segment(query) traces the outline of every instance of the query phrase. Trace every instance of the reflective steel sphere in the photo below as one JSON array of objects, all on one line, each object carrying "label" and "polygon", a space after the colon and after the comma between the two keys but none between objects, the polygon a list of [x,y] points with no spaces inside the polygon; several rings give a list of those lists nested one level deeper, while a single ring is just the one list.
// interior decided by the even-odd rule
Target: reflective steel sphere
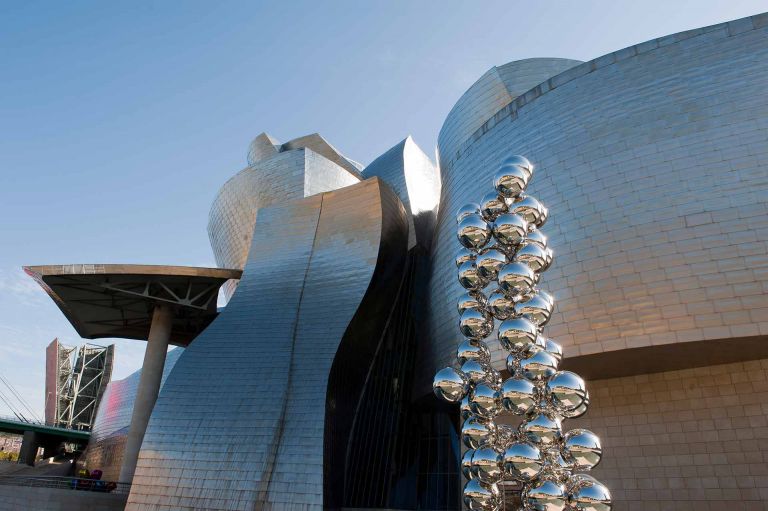
[{"label": "reflective steel sphere", "polygon": [[541,272],[546,270],[551,263],[547,250],[542,248],[538,245],[533,243],[529,243],[522,246],[516,253],[514,259],[516,261],[524,263],[531,267],[536,272]]},{"label": "reflective steel sphere", "polygon": [[558,362],[561,362],[563,357],[563,350],[561,346],[550,338],[544,339],[545,345],[545,350],[552,354],[556,358]]},{"label": "reflective steel sphere", "polygon": [[470,390],[469,399],[470,410],[481,418],[491,419],[497,415],[502,409],[501,402],[501,398],[496,389],[485,383],[478,383],[474,388]]},{"label": "reflective steel sphere", "polygon": [[525,157],[521,155],[510,155],[502,162],[501,166],[513,165],[519,167],[527,173],[529,177],[533,175],[534,165]]},{"label": "reflective steel sphere", "polygon": [[526,243],[535,244],[539,246],[544,249],[548,248],[547,241],[547,237],[539,230],[535,230],[530,232],[526,235]]},{"label": "reflective steel sphere", "polygon": [[487,243],[491,236],[491,228],[479,214],[468,214],[459,222],[458,229],[458,241],[466,248],[474,250],[479,250]]},{"label": "reflective steel sphere", "polygon": [[468,291],[460,296],[457,302],[457,309],[460,316],[465,311],[469,309],[474,309],[481,312],[485,310],[487,300],[481,291]]},{"label": "reflective steel sphere", "polygon": [[479,340],[488,336],[493,329],[493,320],[491,316],[474,309],[468,309],[461,315],[459,325],[461,333],[466,337],[475,340]]},{"label": "reflective steel sphere", "polygon": [[469,379],[463,372],[451,367],[445,367],[436,373],[433,382],[433,392],[440,398],[449,402],[459,402],[465,396],[469,389]]},{"label": "reflective steel sphere", "polygon": [[481,199],[480,206],[480,211],[483,218],[490,222],[494,221],[498,215],[507,212],[508,206],[502,197],[499,197],[498,193],[494,192],[489,192]]},{"label": "reflective steel sphere", "polygon": [[501,480],[503,475],[501,464],[501,454],[492,448],[488,446],[477,449],[474,453],[471,462],[472,474],[481,481],[487,483],[495,483]]},{"label": "reflective steel sphere", "polygon": [[458,279],[461,286],[471,291],[477,291],[483,288],[488,281],[482,277],[474,261],[467,261],[458,268]]},{"label": "reflective steel sphere", "polygon": [[529,343],[535,342],[538,334],[538,328],[529,320],[523,317],[508,319],[502,322],[498,330],[498,339],[502,346],[507,350],[513,352],[519,352],[526,348]]},{"label": "reflective steel sphere", "polygon": [[569,490],[568,499],[570,507],[577,511],[610,511],[612,508],[612,497],[608,488],[594,478],[581,474],[572,477],[568,484]]},{"label": "reflective steel sphere", "polygon": [[521,262],[512,262],[505,265],[499,270],[498,277],[498,283],[501,290],[509,297],[515,297],[530,290],[534,284],[535,280],[535,273],[531,267]]},{"label": "reflective steel sphere", "polygon": [[490,313],[497,319],[503,320],[509,318],[514,312],[515,301],[510,298],[508,298],[500,289],[493,292],[488,298],[487,303],[487,307]]},{"label": "reflective steel sphere", "polygon": [[540,327],[545,325],[550,321],[554,306],[554,301],[549,294],[543,291],[540,291],[526,300],[516,303],[514,310],[516,316],[524,316],[535,324]]},{"label": "reflective steel sphere", "polygon": [[601,443],[599,437],[590,431],[585,429],[574,429],[564,434],[562,442],[562,450],[565,460],[573,464],[574,469],[579,470],[590,470],[600,463],[602,452]]},{"label": "reflective steel sphere", "polygon": [[515,442],[506,449],[503,455],[503,468],[505,472],[515,479],[524,482],[529,482],[535,479],[539,474],[543,466],[543,460],[540,450],[532,444],[527,442]]},{"label": "reflective steel sphere", "polygon": [[532,174],[532,167],[529,162],[525,163],[516,163],[517,160],[509,159],[503,162],[494,177],[493,183],[497,192],[504,197],[508,198],[512,198],[517,196],[525,190]]},{"label": "reflective steel sphere", "polygon": [[528,224],[521,216],[511,213],[506,213],[498,216],[492,225],[493,236],[497,239],[499,243],[506,245],[519,245],[525,238],[526,233],[528,229]]},{"label": "reflective steel sphere", "polygon": [[474,261],[481,276],[487,281],[496,279],[500,270],[507,262],[506,254],[496,248],[483,249]]},{"label": "reflective steel sphere", "polygon": [[461,399],[460,406],[460,415],[462,420],[466,420],[474,415],[469,406],[469,395],[467,394]]},{"label": "reflective steel sphere", "polygon": [[462,473],[466,479],[473,479],[474,475],[471,470],[472,464],[472,457],[475,451],[473,449],[469,449],[465,451],[462,457],[461,463],[461,467]]},{"label": "reflective steel sphere", "polygon": [[581,405],[576,408],[572,410],[565,410],[560,412],[563,417],[568,418],[576,418],[580,417],[585,414],[588,409],[590,402],[589,393],[587,392],[585,401]]},{"label": "reflective steel sphere", "polygon": [[463,501],[465,506],[471,511],[493,511],[499,506],[501,499],[500,491],[496,484],[490,484],[482,482],[477,479],[471,479],[465,486],[463,492]]},{"label": "reflective steel sphere", "polygon": [[495,438],[496,426],[492,421],[484,421],[475,417],[470,417],[463,422],[462,429],[462,440],[465,446],[472,449],[476,449],[487,444],[492,444]]},{"label": "reflective steel sphere", "polygon": [[544,466],[540,475],[540,477],[561,483],[565,483],[572,473],[573,468],[571,464],[564,459],[560,451],[557,447],[549,447],[544,453]]},{"label": "reflective steel sphere", "polygon": [[557,371],[558,362],[556,358],[547,351],[539,351],[532,353],[528,358],[520,359],[520,366],[521,374],[526,378],[533,381],[537,381],[544,380],[554,375]]},{"label": "reflective steel sphere", "polygon": [[551,445],[560,441],[561,437],[561,420],[558,416],[544,412],[540,412],[528,418],[520,425],[520,432],[531,442],[537,445]]},{"label": "reflective steel sphere", "polygon": [[462,364],[468,360],[476,360],[482,363],[486,364],[490,363],[490,351],[487,345],[482,341],[464,339],[457,349],[457,360]]},{"label": "reflective steel sphere", "polygon": [[518,214],[525,219],[529,226],[539,228],[545,223],[548,213],[547,208],[542,205],[535,197],[525,195],[521,195],[509,205],[509,211]]},{"label": "reflective steel sphere", "polygon": [[473,251],[463,246],[458,252],[455,258],[456,266],[459,267],[465,262],[470,261],[474,261],[477,254]]},{"label": "reflective steel sphere", "polygon": [[526,488],[523,493],[523,501],[530,511],[562,511],[566,509],[567,499],[564,486],[548,480],[542,480]]},{"label": "reflective steel sphere", "polygon": [[468,203],[459,208],[457,212],[456,219],[457,223],[459,223],[465,218],[470,215],[480,215],[480,208],[478,204],[472,203]]},{"label": "reflective steel sphere", "polygon": [[547,383],[546,389],[555,408],[564,411],[575,410],[579,407],[584,404],[587,398],[586,385],[583,379],[575,373],[568,371],[560,371],[553,375]]},{"label": "reflective steel sphere", "polygon": [[476,384],[485,380],[490,369],[488,365],[477,360],[466,360],[461,366],[461,372],[465,374],[471,384]]},{"label": "reflective steel sphere", "polygon": [[500,392],[502,400],[502,406],[507,410],[517,415],[523,415],[531,411],[536,403],[536,389],[534,385],[531,381],[525,379],[512,377],[503,382]]}]

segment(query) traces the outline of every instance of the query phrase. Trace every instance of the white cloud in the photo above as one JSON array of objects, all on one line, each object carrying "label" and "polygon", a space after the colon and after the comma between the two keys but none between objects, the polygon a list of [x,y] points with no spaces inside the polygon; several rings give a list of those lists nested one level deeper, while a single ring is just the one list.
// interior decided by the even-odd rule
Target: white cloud
[{"label": "white cloud", "polygon": [[45,299],[45,292],[32,278],[27,275],[20,269],[6,270],[0,269],[0,295],[7,299],[11,299],[26,305],[33,305],[43,303]]}]

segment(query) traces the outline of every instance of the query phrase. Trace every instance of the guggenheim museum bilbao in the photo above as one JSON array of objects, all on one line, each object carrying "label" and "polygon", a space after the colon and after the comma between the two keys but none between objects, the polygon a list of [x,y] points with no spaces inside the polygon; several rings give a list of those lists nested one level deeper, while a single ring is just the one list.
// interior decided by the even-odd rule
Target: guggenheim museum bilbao
[{"label": "guggenheim museum bilbao", "polygon": [[[462,460],[467,444],[459,406],[438,401],[432,391],[433,375],[443,367],[456,365],[456,345],[461,341],[456,306],[465,290],[456,277],[456,212],[486,195],[502,162],[512,154],[524,155],[535,166],[528,190],[550,209],[544,232],[555,259],[542,281],[556,303],[546,331],[564,350],[559,369],[578,372],[588,383],[590,410],[568,427],[589,429],[602,439],[603,461],[590,472],[612,492],[614,510],[765,510],[768,497],[768,15],[764,14],[654,39],[586,62],[557,58],[532,58],[490,68],[458,99],[439,132],[437,165],[408,137],[365,166],[349,159],[316,133],[282,143],[263,133],[250,143],[246,167],[223,184],[211,207],[208,232],[219,269],[85,264],[25,268],[44,286],[83,337],[125,337],[148,341],[143,370],[107,387],[82,464],[104,472],[104,479],[132,483],[124,508],[131,511],[176,510],[462,509]],[[524,503],[527,510],[610,509],[564,498]],[[505,353],[492,333],[486,340],[490,368],[509,379]],[[501,505],[509,510],[521,505],[502,490]],[[221,286],[230,301],[217,310],[215,294]]]}]

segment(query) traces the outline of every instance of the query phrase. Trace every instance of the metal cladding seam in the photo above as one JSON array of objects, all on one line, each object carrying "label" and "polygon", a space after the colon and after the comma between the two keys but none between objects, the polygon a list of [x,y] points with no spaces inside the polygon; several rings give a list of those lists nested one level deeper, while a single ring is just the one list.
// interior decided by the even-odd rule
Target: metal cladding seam
[{"label": "metal cladding seam", "polygon": [[[428,379],[436,369],[451,362],[457,337],[454,300],[462,290],[455,278],[455,211],[481,195],[501,161],[509,154],[524,154],[538,167],[529,192],[550,208],[550,222],[542,231],[550,237],[556,263],[544,283],[556,298],[556,309],[548,333],[565,347],[567,358],[678,343],[768,335],[767,215],[768,165],[768,26],[763,15],[663,37],[609,54],[573,68],[534,87],[489,118],[468,140],[440,146],[442,197],[432,261],[430,316],[431,336],[420,357],[421,392],[428,393]],[[502,368],[501,350],[494,350],[494,365]]]},{"label": "metal cladding seam", "polygon": [[298,200],[282,202],[260,210],[244,275],[233,298],[216,320],[185,350],[165,384],[155,406],[140,455],[127,510],[137,511],[181,509],[234,510],[271,509],[321,509],[323,505],[323,454],[327,381],[335,354],[366,293],[380,261],[379,252],[385,236],[400,237],[403,258],[406,251],[407,223],[402,203],[377,177],[356,185]]}]

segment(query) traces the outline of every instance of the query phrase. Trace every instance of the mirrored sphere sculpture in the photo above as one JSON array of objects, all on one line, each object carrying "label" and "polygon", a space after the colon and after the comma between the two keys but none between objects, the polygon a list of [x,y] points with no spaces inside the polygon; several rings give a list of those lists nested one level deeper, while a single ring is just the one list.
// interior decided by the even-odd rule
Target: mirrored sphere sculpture
[{"label": "mirrored sphere sculpture", "polygon": [[468,214],[458,223],[458,237],[459,241],[465,248],[477,250],[483,247],[488,241],[491,235],[491,231],[490,227],[482,217],[478,214]]},{"label": "mirrored sphere sculpture", "polygon": [[468,391],[469,383],[467,376],[457,369],[450,367],[446,367],[438,372],[435,376],[433,383],[433,390],[438,397],[450,402],[457,402],[461,400]]},{"label": "mirrored sphere sculpture", "polygon": [[[523,156],[513,155],[506,158],[495,171],[491,189],[478,201],[461,207],[457,213],[457,234],[460,247],[455,259],[459,284],[466,289],[457,299],[459,330],[464,337],[456,351],[456,366],[442,369],[435,376],[432,389],[439,398],[459,405],[462,442],[467,449],[461,460],[461,472],[468,481],[463,490],[463,502],[469,510],[498,511],[504,503],[499,485],[509,480],[523,484],[518,498],[524,511],[611,511],[611,493],[603,484],[583,472],[593,469],[602,459],[601,439],[586,429],[573,429],[563,434],[562,420],[582,416],[590,404],[585,381],[575,373],[557,370],[564,354],[562,347],[544,331],[555,310],[555,298],[539,287],[542,275],[553,263],[553,252],[541,230],[549,216],[548,210],[538,199],[525,193],[535,167]],[[509,376],[504,380],[491,363],[504,358],[491,355],[498,349],[505,350]],[[493,422],[503,414],[517,420],[517,426]],[[495,328],[498,344],[488,340]]]}]

